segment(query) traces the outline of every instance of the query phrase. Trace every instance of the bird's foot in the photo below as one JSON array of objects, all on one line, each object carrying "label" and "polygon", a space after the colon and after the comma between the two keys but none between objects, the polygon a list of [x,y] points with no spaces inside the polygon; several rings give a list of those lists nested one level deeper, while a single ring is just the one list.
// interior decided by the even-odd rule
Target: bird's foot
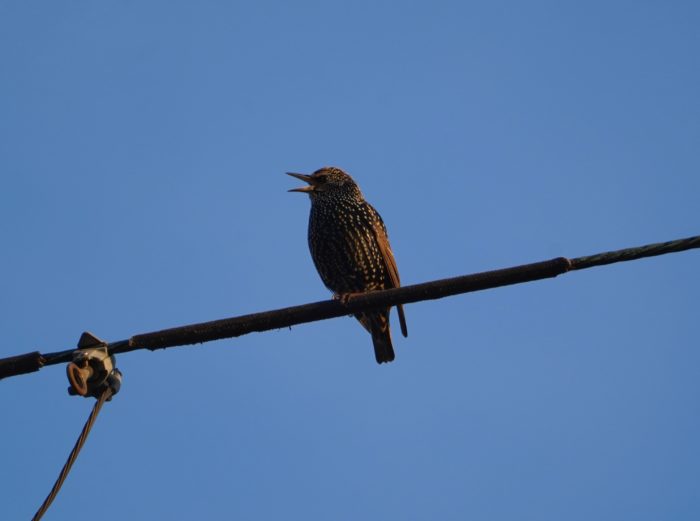
[{"label": "bird's foot", "polygon": [[334,294],[332,298],[334,299],[332,300],[338,300],[341,304],[346,305],[349,301],[352,298],[361,294],[361,293],[357,292],[355,293],[346,293]]}]

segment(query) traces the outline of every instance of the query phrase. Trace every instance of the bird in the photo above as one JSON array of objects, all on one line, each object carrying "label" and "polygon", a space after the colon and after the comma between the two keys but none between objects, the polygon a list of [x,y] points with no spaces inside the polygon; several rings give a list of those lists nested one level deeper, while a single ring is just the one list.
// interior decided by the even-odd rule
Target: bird
[{"label": "bird", "polygon": [[[349,174],[337,167],[323,167],[309,175],[287,172],[291,176],[306,182],[305,186],[288,191],[309,194],[311,205],[308,227],[308,244],[314,264],[325,286],[342,302],[346,302],[353,294],[400,287],[399,274],[383,220],[371,204],[366,201],[359,187]],[[390,308],[356,313],[355,317],[371,335],[376,359],[379,364],[393,361],[395,357],[391,336],[389,321]],[[405,338],[408,334],[403,306],[398,304],[397,309],[402,334]]]}]

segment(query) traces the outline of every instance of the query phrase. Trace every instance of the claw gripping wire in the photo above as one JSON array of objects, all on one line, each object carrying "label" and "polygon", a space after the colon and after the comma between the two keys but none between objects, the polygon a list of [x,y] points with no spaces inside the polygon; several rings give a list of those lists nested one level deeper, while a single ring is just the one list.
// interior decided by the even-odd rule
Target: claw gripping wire
[{"label": "claw gripping wire", "polygon": [[85,331],[78,342],[78,350],[74,351],[73,360],[68,364],[67,373],[70,384],[68,391],[71,395],[91,396],[97,398],[92,411],[52,489],[32,519],[36,521],[41,519],[57,495],[86,440],[89,433],[105,401],[109,401],[119,391],[122,377],[121,372],[114,366],[115,361],[114,357],[109,355],[106,342]]}]

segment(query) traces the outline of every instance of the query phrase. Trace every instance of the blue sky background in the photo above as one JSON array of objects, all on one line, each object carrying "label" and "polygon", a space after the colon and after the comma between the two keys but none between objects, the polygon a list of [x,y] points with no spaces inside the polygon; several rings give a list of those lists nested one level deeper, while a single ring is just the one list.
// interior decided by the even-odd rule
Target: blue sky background
[{"label": "blue sky background", "polygon": [[[285,192],[297,184],[282,173],[338,164],[350,172],[385,219],[404,284],[564,256],[570,257],[700,234],[700,8],[696,2],[135,2],[5,2],[0,3],[0,227],[3,239],[0,284],[1,356],[72,348],[84,329],[110,341],[161,328],[320,300],[329,296],[314,270],[306,245],[308,198]],[[697,336],[700,253],[696,251],[578,272],[560,278],[408,306],[409,338],[395,336],[396,362],[377,366],[368,334],[350,317],[192,347],[120,355],[123,391],[105,407],[72,473],[46,519],[84,519],[99,510],[101,519],[508,520],[696,520],[700,514],[700,354]],[[0,382],[4,455],[0,473],[2,519],[29,519],[49,491],[92,405],[68,395],[62,366]]]}]

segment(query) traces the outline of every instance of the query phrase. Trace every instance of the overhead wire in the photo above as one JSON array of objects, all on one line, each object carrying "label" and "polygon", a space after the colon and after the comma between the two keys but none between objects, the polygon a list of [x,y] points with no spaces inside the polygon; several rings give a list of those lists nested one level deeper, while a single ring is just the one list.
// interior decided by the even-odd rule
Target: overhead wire
[{"label": "overhead wire", "polygon": [[46,512],[56,497],[66,479],[86,440],[104,403],[112,396],[112,388],[106,387],[95,403],[91,412],[69,456],[51,490],[40,507],[34,515],[31,521],[39,521]]},{"label": "overhead wire", "polygon": [[[573,271],[660,255],[700,248],[700,235],[681,239],[612,251],[569,259],[564,257],[502,269],[466,275],[357,295],[342,303],[337,300],[328,300],[195,324],[135,335],[129,338],[106,344],[110,355],[145,349],[153,350],[200,343],[286,327],[353,314],[361,311],[417,302],[554,277]],[[0,360],[0,379],[36,371],[45,366],[70,362],[74,349],[45,353],[36,351]]]}]

